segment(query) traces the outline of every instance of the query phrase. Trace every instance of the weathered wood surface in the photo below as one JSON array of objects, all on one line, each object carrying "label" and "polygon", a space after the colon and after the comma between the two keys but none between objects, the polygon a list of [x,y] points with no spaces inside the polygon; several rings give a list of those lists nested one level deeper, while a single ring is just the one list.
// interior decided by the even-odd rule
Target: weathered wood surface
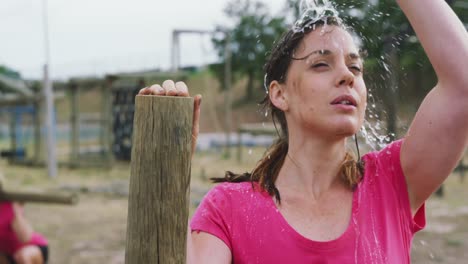
[{"label": "weathered wood surface", "polygon": [[55,194],[40,192],[15,191],[7,190],[3,189],[3,184],[0,180],[0,201],[10,201],[26,203],[34,202],[41,203],[66,204],[76,204],[78,201],[78,196],[75,194]]},{"label": "weathered wood surface", "polygon": [[187,232],[190,183],[191,135],[193,115],[193,98],[183,97],[136,96],[133,137],[127,228],[125,263],[129,264],[148,263],[185,263],[186,253],[186,238]]},{"label": "weathered wood surface", "polygon": [[56,194],[33,192],[28,192],[10,191],[0,190],[0,201],[12,201],[26,203],[32,203],[30,202],[39,203],[61,204],[72,205],[78,203],[78,196],[75,194],[67,194],[69,195],[61,194]]}]

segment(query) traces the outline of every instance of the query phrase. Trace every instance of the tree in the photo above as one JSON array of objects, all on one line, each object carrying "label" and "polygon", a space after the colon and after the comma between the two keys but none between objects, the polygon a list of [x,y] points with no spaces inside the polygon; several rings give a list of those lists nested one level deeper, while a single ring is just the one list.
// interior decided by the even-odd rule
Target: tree
[{"label": "tree", "polygon": [[[430,64],[408,21],[394,0],[337,0],[331,1],[338,10],[341,17],[347,25],[351,26],[362,41],[362,45],[368,55],[365,61],[366,79],[371,92],[375,92],[377,97],[381,99],[387,122],[387,132],[391,138],[397,135],[397,123],[396,114],[400,98],[401,76],[402,70],[411,70],[426,69],[425,72],[432,72]],[[466,24],[468,17],[468,3],[464,0],[447,0],[448,3],[453,5],[455,11]],[[288,17],[298,18],[300,14],[299,6],[300,0],[286,0],[286,6],[289,10]],[[420,95],[427,93],[428,87],[419,84],[416,88],[420,90]],[[435,80],[435,76],[425,76],[425,79]],[[378,113],[380,118],[384,117],[383,113]]]},{"label": "tree", "polygon": [[[255,87],[262,87],[258,84],[264,84],[263,68],[268,54],[267,53],[271,48],[275,40],[285,29],[283,17],[273,17],[264,3],[254,0],[234,0],[228,3],[224,11],[231,23],[230,25],[217,25],[217,31],[224,32],[213,39],[214,45],[223,64],[227,37],[229,33],[231,54],[232,54],[231,64],[235,79],[243,77],[247,77],[247,84],[245,98],[248,102],[254,99],[254,91]],[[213,67],[219,77],[222,84],[224,77],[221,65]]]},{"label": "tree", "polygon": [[20,73],[14,70],[3,65],[0,65],[0,74],[6,76],[7,76],[14,79],[21,79],[21,77]]}]

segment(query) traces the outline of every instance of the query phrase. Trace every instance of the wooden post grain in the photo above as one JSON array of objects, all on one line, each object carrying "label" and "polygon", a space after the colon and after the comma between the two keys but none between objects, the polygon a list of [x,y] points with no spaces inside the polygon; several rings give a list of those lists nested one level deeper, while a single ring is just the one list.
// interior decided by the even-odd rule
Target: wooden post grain
[{"label": "wooden post grain", "polygon": [[180,97],[136,96],[133,135],[127,229],[125,264],[148,263],[185,263],[190,183],[191,137],[194,98]]}]

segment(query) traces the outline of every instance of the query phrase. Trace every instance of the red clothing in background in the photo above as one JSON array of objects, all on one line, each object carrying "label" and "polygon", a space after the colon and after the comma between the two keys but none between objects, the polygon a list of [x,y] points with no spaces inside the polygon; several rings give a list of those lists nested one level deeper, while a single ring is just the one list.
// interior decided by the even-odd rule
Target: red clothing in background
[{"label": "red clothing in background", "polygon": [[45,238],[40,235],[34,232],[31,238],[27,243],[22,243],[18,240],[16,235],[12,227],[12,222],[14,218],[14,214],[13,205],[11,202],[0,202],[0,252],[9,255],[13,255],[17,250],[26,245],[31,245],[46,246],[47,242]]}]

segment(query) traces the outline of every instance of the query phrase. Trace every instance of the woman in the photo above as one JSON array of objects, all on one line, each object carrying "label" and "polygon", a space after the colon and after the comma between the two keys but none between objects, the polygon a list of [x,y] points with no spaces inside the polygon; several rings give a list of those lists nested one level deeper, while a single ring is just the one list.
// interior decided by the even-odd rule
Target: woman
[{"label": "woman", "polygon": [[[444,0],[426,0],[422,9],[422,1],[398,0],[398,4],[411,22],[438,76],[438,84],[426,97],[419,109],[405,138],[394,142],[381,151],[369,153],[356,162],[346,150],[346,139],[356,134],[362,125],[366,106],[366,88],[363,80],[362,59],[352,38],[336,18],[325,18],[300,31],[290,31],[279,41],[266,65],[267,105],[282,131],[280,138],[250,174],[238,175],[227,173],[226,177],[216,181],[226,181],[212,189],[205,197],[191,221],[188,245],[188,261],[192,263],[409,263],[411,243],[414,234],[425,226],[424,202],[454,169],[468,142],[468,77],[464,72],[468,67],[468,34],[461,23]],[[167,81],[161,86],[155,85],[141,90],[140,94],[189,96],[186,84]],[[195,96],[194,135],[198,135],[200,96]]]},{"label": "woman", "polygon": [[35,233],[23,213],[23,208],[21,204],[15,202],[1,201],[0,204],[0,264],[42,264],[47,262],[48,254],[48,248],[46,239],[39,234]]}]

